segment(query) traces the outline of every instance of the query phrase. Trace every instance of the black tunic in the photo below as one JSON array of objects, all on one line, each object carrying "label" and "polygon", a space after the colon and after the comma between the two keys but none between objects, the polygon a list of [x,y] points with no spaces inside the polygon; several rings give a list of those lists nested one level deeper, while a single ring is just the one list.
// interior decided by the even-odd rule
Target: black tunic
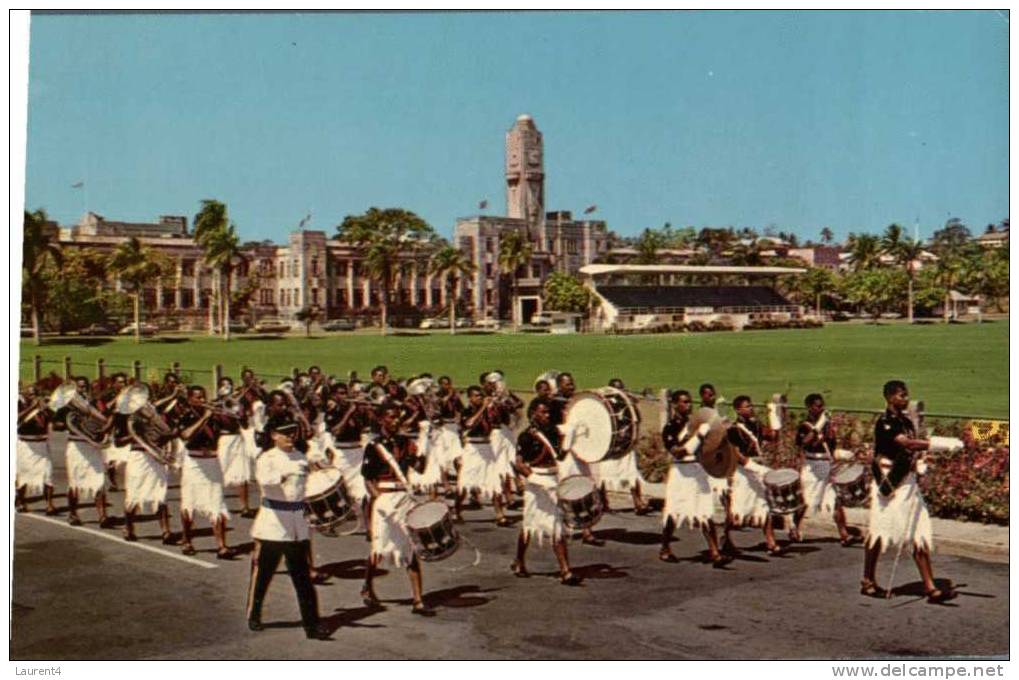
[{"label": "black tunic", "polygon": [[[874,441],[874,459],[872,463],[873,478],[879,482],[879,491],[886,496],[891,495],[912,470],[913,452],[895,441],[895,438],[901,434],[905,434],[907,438],[914,439],[916,435],[915,428],[911,420],[905,414],[898,414],[889,409],[880,416],[875,424]],[[894,465],[886,478],[878,465],[878,458],[882,457],[891,460]]]}]

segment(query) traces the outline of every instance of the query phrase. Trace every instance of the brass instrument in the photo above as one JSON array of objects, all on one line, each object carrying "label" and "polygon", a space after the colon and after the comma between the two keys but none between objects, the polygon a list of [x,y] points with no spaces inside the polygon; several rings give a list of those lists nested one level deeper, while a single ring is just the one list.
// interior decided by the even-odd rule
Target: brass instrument
[{"label": "brass instrument", "polygon": [[107,423],[107,417],[86,400],[78,391],[75,383],[66,383],[54,391],[49,401],[48,407],[54,412],[66,406],[69,408],[66,421],[68,429],[73,435],[86,439],[97,447],[103,447],[109,445],[109,433],[105,431]]},{"label": "brass instrument", "polygon": [[149,400],[149,390],[144,384],[137,384],[125,388],[117,398],[117,412],[128,415],[127,428],[131,439],[144,451],[162,464],[170,465],[174,464],[173,431],[166,423],[153,404]]}]

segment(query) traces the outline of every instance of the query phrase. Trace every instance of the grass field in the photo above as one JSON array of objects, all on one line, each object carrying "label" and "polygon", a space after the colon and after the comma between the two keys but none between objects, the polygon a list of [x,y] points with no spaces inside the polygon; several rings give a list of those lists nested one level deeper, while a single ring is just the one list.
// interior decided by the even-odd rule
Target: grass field
[{"label": "grass field", "polygon": [[821,329],[629,336],[470,335],[380,336],[363,334],[320,334],[316,337],[257,338],[240,336],[228,343],[204,336],[162,336],[135,345],[132,339],[70,338],[49,340],[40,349],[28,342],[21,342],[21,377],[31,375],[31,356],[41,354],[44,372],[59,370],[64,356],[71,356],[77,372],[94,375],[96,359],[103,357],[109,366],[128,366],[132,360],[141,359],[147,374],[178,361],[193,380],[208,384],[213,364],[221,364],[226,374],[236,376],[244,365],[265,376],[286,374],[294,367],[318,364],[328,373],[345,376],[352,368],[365,378],[373,365],[385,363],[397,377],[422,372],[451,375],[460,387],[476,382],[479,372],[497,368],[504,371],[512,388],[528,389],[535,376],[549,369],[570,370],[581,388],[605,385],[610,378],[621,377],[630,389],[684,387],[693,391],[701,382],[712,382],[729,400],[743,392],[760,401],[781,390],[796,404],[810,391],[824,391],[830,406],[864,409],[882,408],[881,385],[891,377],[907,380],[913,397],[925,400],[929,412],[1008,418],[1008,321],[979,324],[914,326],[895,324],[881,326],[834,324]]}]

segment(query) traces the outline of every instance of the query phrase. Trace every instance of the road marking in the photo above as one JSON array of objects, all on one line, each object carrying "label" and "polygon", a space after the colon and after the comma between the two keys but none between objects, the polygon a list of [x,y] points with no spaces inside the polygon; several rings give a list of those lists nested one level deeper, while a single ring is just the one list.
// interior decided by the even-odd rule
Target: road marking
[{"label": "road marking", "polygon": [[16,516],[31,518],[51,523],[73,531],[84,532],[115,542],[120,545],[134,547],[208,569],[217,569],[218,565],[205,562],[196,558],[174,553],[138,542],[127,542],[121,537],[96,529],[85,527],[72,527],[65,521],[42,515],[30,513],[20,513]]}]

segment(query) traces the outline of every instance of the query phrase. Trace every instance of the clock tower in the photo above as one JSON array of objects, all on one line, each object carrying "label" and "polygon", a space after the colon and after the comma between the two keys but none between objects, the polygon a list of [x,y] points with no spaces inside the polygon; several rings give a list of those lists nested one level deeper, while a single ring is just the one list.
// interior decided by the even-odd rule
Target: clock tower
[{"label": "clock tower", "polygon": [[540,227],[544,220],[544,171],[542,134],[536,127],[532,118],[526,114],[521,114],[506,136],[507,217],[525,219],[530,227]]}]

